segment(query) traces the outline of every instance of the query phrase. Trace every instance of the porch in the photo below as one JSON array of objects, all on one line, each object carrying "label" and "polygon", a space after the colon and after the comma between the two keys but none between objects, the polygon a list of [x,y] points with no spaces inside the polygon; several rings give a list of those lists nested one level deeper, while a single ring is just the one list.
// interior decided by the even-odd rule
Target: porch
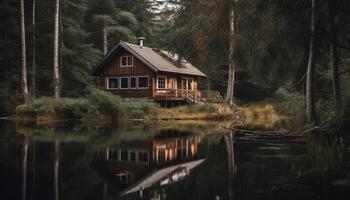
[{"label": "porch", "polygon": [[199,90],[195,90],[177,89],[155,89],[153,92],[153,99],[157,101],[163,101],[167,100],[176,101],[187,101],[191,103],[195,103],[203,101],[202,100],[202,96],[200,91]]}]

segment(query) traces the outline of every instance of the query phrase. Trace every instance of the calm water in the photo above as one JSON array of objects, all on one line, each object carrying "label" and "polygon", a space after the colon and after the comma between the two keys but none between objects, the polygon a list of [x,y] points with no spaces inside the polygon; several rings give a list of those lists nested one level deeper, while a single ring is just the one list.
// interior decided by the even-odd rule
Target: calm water
[{"label": "calm water", "polygon": [[66,124],[53,127],[31,127],[0,121],[0,200],[28,199],[26,200],[47,199],[59,200],[112,199],[211,199],[277,199],[350,199],[349,140],[339,136],[330,136],[320,133],[313,134],[301,141],[262,140],[246,136],[235,140],[222,136],[226,134],[218,129],[218,124],[194,123],[144,124],[140,122],[121,123],[113,127],[94,127],[84,124]]}]

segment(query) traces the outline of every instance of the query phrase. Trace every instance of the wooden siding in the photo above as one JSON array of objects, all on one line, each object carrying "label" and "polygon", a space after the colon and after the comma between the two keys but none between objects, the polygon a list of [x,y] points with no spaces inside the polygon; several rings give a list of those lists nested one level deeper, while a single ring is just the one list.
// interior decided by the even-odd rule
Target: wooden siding
[{"label": "wooden siding", "polygon": [[[191,92],[198,91],[198,77],[191,75],[186,75],[170,73],[157,73],[157,74],[135,57],[133,57],[133,67],[121,67],[121,60],[122,56],[133,56],[125,50],[122,50],[116,57],[113,61],[108,64],[108,65],[102,73],[99,78],[100,82],[100,87],[114,94],[118,95],[122,97],[133,98],[152,98],[158,100],[164,99],[171,100],[171,98],[178,100],[183,99],[188,96],[186,91],[183,90],[187,89],[183,87],[185,80],[182,78],[191,78],[193,81],[192,87],[193,87]],[[149,89],[107,89],[107,77],[131,77],[134,76],[149,76]],[[157,89],[157,76],[165,76],[166,80],[166,87],[164,91],[161,89]],[[176,79],[178,91],[174,91],[170,86],[171,79]]]},{"label": "wooden siding", "polygon": [[117,55],[115,60],[108,65],[103,73],[103,75],[107,76],[120,75],[132,75],[149,74],[154,72],[146,66],[140,61],[134,57],[134,66],[132,67],[121,67],[120,65],[120,61],[122,56],[132,56],[131,54],[126,51],[122,51],[119,55]]},{"label": "wooden siding", "polygon": [[138,58],[133,57],[133,67],[121,67],[121,56],[133,56],[128,52],[124,50],[118,55],[117,55],[115,60],[109,63],[104,72],[99,77],[100,81],[100,85],[103,89],[107,90],[106,77],[112,77],[135,76],[149,76],[149,89],[118,89],[108,90],[108,91],[112,93],[123,97],[144,98],[152,98],[152,92],[154,72],[147,66],[137,59]]}]

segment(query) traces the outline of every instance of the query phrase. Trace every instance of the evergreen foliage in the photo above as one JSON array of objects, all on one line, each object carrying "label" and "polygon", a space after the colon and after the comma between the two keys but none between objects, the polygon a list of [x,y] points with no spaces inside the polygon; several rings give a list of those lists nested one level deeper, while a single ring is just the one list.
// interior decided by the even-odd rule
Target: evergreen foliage
[{"label": "evergreen foliage", "polygon": [[[135,42],[137,37],[142,36],[146,37],[146,46],[161,48],[179,54],[181,58],[188,60],[207,74],[210,81],[209,88],[220,91],[223,97],[226,90],[229,60],[230,1],[225,0],[61,0],[60,59],[62,97],[80,97],[87,94],[97,85],[90,75],[91,70],[102,56],[105,45],[109,51],[120,40]],[[311,1],[299,0],[270,0],[238,0],[235,7],[237,16],[237,39],[235,59],[238,71],[236,79],[238,88],[235,92],[235,97],[239,100],[260,100],[262,96],[273,96],[274,92],[280,93],[282,88],[288,88],[289,95],[303,97],[306,71],[309,50],[310,30]],[[315,103],[333,109],[331,104],[336,96],[334,90],[334,74],[338,74],[334,67],[331,46],[335,44],[338,54],[340,91],[342,110],[347,110],[349,96],[350,46],[349,14],[350,2],[345,0],[317,0],[315,11],[316,32],[315,47],[316,69],[316,80]],[[13,113],[15,106],[24,101],[21,95],[19,1],[15,0],[1,1],[0,12],[0,95],[0,115]],[[53,95],[52,67],[53,59],[54,0],[36,1],[36,39],[35,43],[36,73],[36,97]],[[25,1],[27,47],[28,83],[31,83],[32,41],[31,17],[32,13],[32,1]],[[303,105],[301,98],[299,104]],[[317,111],[323,106],[318,106]]]}]

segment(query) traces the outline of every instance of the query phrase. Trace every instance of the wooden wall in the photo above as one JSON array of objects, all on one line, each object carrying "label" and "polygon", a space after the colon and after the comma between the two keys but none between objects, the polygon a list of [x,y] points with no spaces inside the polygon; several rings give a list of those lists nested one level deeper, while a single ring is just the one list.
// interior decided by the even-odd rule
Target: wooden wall
[{"label": "wooden wall", "polygon": [[132,55],[130,53],[124,50],[122,50],[116,57],[116,59],[109,64],[105,69],[105,70],[101,75],[99,79],[100,79],[100,84],[101,88],[106,89],[107,89],[106,77],[110,77],[117,76],[115,77],[126,76],[142,76],[146,75],[149,76],[149,88],[147,89],[123,89],[107,90],[110,92],[117,95],[124,97],[129,97],[140,98],[144,97],[151,98],[152,92],[152,80],[154,76],[154,72],[147,66],[145,65],[135,57],[133,58],[134,60],[134,66],[132,67],[121,67],[120,60],[121,60],[121,56],[127,56]]},{"label": "wooden wall", "polygon": [[[143,75],[149,76],[149,89],[118,89],[108,90],[108,91],[112,93],[123,97],[144,98],[152,98],[156,90],[156,74],[149,67],[145,65],[135,57],[133,57],[134,61],[134,67],[121,67],[121,56],[132,56],[128,51],[122,50],[116,57],[105,69],[99,78],[101,88],[107,90],[107,88],[106,77],[111,77],[134,76],[145,76]],[[170,78],[177,78],[177,85],[178,89],[182,89],[182,77],[191,78],[194,80],[194,90],[198,90],[198,79],[196,76],[182,75],[175,74],[169,73],[162,73],[162,75],[166,76],[167,87],[170,83]]]}]

